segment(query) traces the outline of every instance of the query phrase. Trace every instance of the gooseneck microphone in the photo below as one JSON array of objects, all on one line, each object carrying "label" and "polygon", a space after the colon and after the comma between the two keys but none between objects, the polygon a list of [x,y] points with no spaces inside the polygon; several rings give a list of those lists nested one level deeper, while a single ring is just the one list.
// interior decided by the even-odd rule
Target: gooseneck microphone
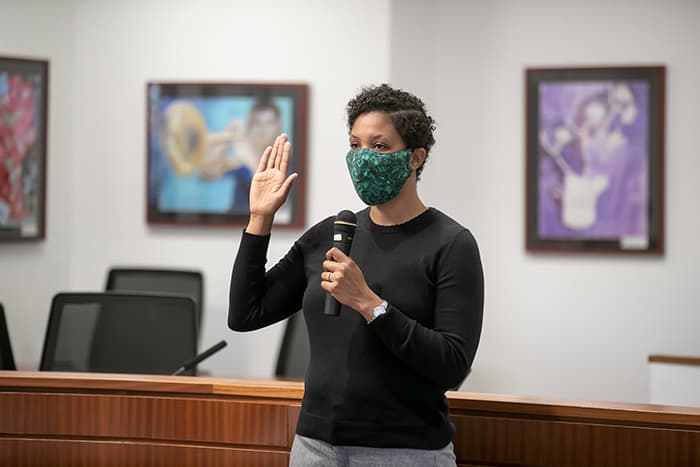
[{"label": "gooseneck microphone", "polygon": [[[349,255],[353,237],[357,224],[356,217],[354,213],[348,210],[343,210],[338,213],[335,219],[334,223],[333,246],[341,250],[344,254]],[[328,292],[325,301],[324,314],[331,316],[338,316],[341,304]]]},{"label": "gooseneck microphone", "polygon": [[199,363],[225,347],[226,347],[227,343],[223,340],[196,356],[184,363],[178,369],[170,374],[174,376],[180,375],[192,369]]}]

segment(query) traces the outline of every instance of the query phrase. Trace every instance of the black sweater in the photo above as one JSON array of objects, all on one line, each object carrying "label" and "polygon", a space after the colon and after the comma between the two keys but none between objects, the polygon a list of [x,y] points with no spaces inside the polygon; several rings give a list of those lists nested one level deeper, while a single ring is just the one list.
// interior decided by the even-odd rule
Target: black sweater
[{"label": "black sweater", "polygon": [[338,317],[323,315],[325,292],[319,285],[325,253],[332,247],[333,217],[327,218],[311,228],[298,239],[284,258],[266,273],[265,267],[269,236],[243,235],[233,269],[230,287],[229,328],[239,331],[254,330],[279,321],[302,309],[309,333],[311,357],[305,378],[305,390],[297,430],[298,434],[338,445],[432,449],[443,448],[451,439],[454,429],[449,420],[445,390],[458,387],[468,374],[479,342],[483,309],[483,274],[477,243],[469,231],[441,212],[431,208],[405,224],[388,227],[376,225],[370,220],[368,208],[357,214],[358,225],[352,243],[351,256],[360,268],[370,288],[389,303],[388,312],[368,324],[360,314],[343,306]]}]

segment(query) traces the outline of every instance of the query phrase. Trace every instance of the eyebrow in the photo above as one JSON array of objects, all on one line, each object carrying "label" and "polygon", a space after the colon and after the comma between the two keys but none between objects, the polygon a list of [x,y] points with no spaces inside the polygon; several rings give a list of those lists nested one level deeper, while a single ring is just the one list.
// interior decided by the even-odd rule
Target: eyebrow
[{"label": "eyebrow", "polygon": [[[387,137],[386,135],[382,134],[375,134],[370,136],[370,140],[375,141],[378,139],[385,137]],[[360,139],[359,138],[359,137],[355,135],[351,134],[350,133],[350,138]]]}]

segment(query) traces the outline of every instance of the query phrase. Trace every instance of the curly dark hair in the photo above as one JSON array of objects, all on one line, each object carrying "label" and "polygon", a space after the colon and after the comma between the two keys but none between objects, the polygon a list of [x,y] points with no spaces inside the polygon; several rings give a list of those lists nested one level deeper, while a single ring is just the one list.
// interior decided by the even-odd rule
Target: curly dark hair
[{"label": "curly dark hair", "polygon": [[[434,119],[427,115],[423,101],[414,95],[400,89],[395,89],[387,84],[364,87],[359,94],[349,101],[346,108],[348,120],[348,126],[351,130],[356,119],[363,114],[375,111],[384,112],[388,115],[397,131],[409,149],[423,148],[426,152],[426,161],[431,148],[436,143],[432,132],[436,129]],[[415,171],[418,181],[425,162]]]}]

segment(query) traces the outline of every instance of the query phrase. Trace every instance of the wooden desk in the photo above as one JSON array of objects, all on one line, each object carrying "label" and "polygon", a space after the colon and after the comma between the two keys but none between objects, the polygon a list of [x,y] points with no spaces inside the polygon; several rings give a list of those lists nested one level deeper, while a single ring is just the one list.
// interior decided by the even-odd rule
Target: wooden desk
[{"label": "wooden desk", "polygon": [[[22,372],[0,372],[0,465],[15,466],[235,466],[286,467],[303,390],[301,383],[188,377]],[[452,392],[448,394],[452,418],[457,428],[454,442],[459,464],[463,466],[639,467],[700,466],[700,409],[632,404],[593,403]]]}]

